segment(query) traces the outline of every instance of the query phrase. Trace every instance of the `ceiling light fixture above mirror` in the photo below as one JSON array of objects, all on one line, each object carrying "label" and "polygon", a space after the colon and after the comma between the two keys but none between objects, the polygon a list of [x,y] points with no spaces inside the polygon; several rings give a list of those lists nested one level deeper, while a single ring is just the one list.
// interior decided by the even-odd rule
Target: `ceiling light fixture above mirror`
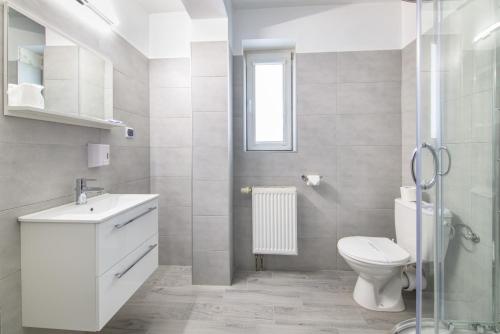
[{"label": "ceiling light fixture above mirror", "polygon": [[114,27],[115,23],[108,17],[98,8],[90,2],[87,0],[74,0],[76,1],[81,5],[86,7],[88,8],[104,21],[109,25]]}]

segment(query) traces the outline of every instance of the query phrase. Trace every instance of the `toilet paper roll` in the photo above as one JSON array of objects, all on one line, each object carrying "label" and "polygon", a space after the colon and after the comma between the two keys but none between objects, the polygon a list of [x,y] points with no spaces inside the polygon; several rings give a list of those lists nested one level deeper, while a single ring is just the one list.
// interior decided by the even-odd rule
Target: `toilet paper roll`
[{"label": "toilet paper roll", "polygon": [[319,186],[321,182],[321,176],[319,175],[307,175],[306,178],[306,184],[309,186]]}]

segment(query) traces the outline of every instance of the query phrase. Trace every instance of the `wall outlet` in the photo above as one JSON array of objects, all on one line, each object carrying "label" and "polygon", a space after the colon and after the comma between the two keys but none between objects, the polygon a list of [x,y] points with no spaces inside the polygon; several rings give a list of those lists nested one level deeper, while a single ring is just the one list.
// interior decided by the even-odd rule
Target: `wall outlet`
[{"label": "wall outlet", "polygon": [[135,135],[135,131],[134,128],[129,127],[125,127],[125,138],[129,139],[133,139]]}]

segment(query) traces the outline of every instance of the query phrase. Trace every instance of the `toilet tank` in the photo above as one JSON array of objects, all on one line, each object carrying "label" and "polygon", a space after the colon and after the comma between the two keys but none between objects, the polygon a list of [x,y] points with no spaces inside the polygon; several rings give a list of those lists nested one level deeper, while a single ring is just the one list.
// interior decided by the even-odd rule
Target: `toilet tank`
[{"label": "toilet tank", "polygon": [[[410,262],[416,262],[416,202],[410,202],[399,199],[395,199],[395,218],[396,240],[398,245],[410,253],[411,257]],[[422,260],[425,262],[434,262],[435,219],[434,207],[431,203],[422,202]],[[446,254],[450,238],[450,230],[452,214],[445,208],[444,213],[443,246],[443,254]]]}]

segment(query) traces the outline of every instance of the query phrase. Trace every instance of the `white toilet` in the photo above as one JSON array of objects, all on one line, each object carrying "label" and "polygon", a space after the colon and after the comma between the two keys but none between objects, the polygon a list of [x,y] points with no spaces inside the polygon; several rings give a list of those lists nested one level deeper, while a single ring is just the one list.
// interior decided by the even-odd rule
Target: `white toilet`
[{"label": "white toilet", "polygon": [[[405,201],[401,199],[395,199],[395,223],[397,243],[387,238],[355,236],[343,238],[337,243],[338,251],[352,269],[359,274],[353,295],[355,301],[361,306],[374,311],[399,312],[404,310],[405,306],[402,297],[402,289],[414,290],[414,275],[404,270],[408,265],[416,263],[416,203]],[[435,219],[433,205],[423,202],[422,207],[422,258],[424,262],[432,262],[434,258],[434,249]],[[443,249],[445,254],[449,241],[449,227],[451,223],[451,213],[445,209],[445,235]]]}]

